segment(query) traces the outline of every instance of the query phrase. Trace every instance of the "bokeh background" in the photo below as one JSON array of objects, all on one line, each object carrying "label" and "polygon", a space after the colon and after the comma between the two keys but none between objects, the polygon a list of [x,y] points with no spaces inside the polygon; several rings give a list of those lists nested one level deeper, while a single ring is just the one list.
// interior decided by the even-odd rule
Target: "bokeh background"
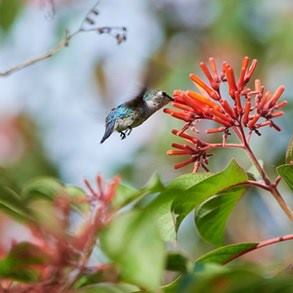
[{"label": "bokeh background", "polygon": [[[286,116],[278,120],[283,130],[279,134],[270,129],[264,131],[262,137],[253,139],[253,146],[272,176],[274,176],[274,166],[283,163],[286,148],[292,134],[293,100],[293,0],[248,0],[244,1],[218,0],[109,0],[100,2],[97,24],[113,26],[126,26],[128,30],[127,41],[119,46],[111,36],[90,33],[79,35],[71,42],[70,46],[52,58],[7,77],[0,78],[0,164],[20,184],[35,176],[55,176],[66,182],[82,186],[83,177],[93,178],[98,172],[108,178],[117,173],[126,182],[137,187],[142,186],[156,170],[164,180],[169,180],[182,173],[190,172],[190,168],[175,172],[172,167],[176,160],[165,155],[174,139],[170,133],[171,128],[180,125],[161,112],[155,115],[122,142],[116,133],[102,145],[98,144],[104,131],[104,119],[109,109],[133,96],[143,85],[146,79],[150,80],[153,87],[163,89],[171,93],[176,88],[191,88],[188,72],[199,72],[198,63],[213,55],[220,62],[226,59],[239,69],[242,57],[246,55],[259,60],[256,76],[260,78],[268,89],[274,90],[280,83],[286,86],[285,96],[289,103],[286,109]],[[54,7],[51,0],[0,0],[0,71],[46,51],[55,46],[64,35],[66,29],[72,31],[77,28],[89,9],[95,4],[95,0],[54,0]],[[292,231],[292,226],[269,195],[251,192],[240,202],[230,221],[227,237],[228,242],[261,240]],[[263,264],[275,265],[271,269],[277,271],[293,261],[292,244],[282,244],[277,248],[265,249],[247,257]],[[179,234],[179,247],[192,257],[212,248],[195,235],[192,217],[188,217]],[[243,167],[249,168],[249,162],[240,152],[221,151],[211,161],[211,171],[221,170],[233,155]],[[282,192],[292,207],[292,194],[282,185]]]}]

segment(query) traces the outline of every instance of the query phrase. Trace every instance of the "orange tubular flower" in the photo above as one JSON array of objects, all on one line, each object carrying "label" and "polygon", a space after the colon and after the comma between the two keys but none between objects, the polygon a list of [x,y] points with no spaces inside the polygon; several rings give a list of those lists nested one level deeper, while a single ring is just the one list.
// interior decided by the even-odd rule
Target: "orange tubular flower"
[{"label": "orange tubular flower", "polygon": [[[183,120],[185,124],[181,130],[172,130],[173,134],[182,138],[191,145],[171,144],[176,149],[167,151],[168,155],[181,155],[192,156],[188,159],[175,165],[176,169],[181,168],[189,164],[194,164],[193,171],[197,171],[200,166],[207,171],[208,159],[211,155],[206,153],[211,149],[217,147],[238,147],[234,144],[227,144],[226,140],[232,129],[238,137],[245,134],[245,128],[250,136],[253,132],[260,136],[260,128],[268,126],[280,131],[280,127],[275,124],[274,119],[284,114],[280,109],[287,105],[288,101],[279,101],[285,90],[283,85],[279,86],[273,94],[265,89],[260,80],[256,79],[254,83],[254,89],[250,89],[247,85],[251,78],[255,70],[257,64],[257,60],[253,59],[250,64],[250,60],[246,55],[243,59],[239,77],[237,80],[233,68],[226,62],[223,63],[222,72],[219,72],[214,58],[209,58],[209,64],[200,63],[200,68],[207,79],[207,83],[197,75],[192,73],[188,76],[203,94],[190,90],[175,90],[173,93],[174,100],[172,106],[178,110],[168,109],[164,109],[164,112],[177,119]],[[223,132],[223,142],[213,144],[202,141],[199,137],[195,135],[187,134],[188,129],[195,130],[195,123],[200,120],[209,120],[221,125],[217,127],[206,130],[208,134]],[[226,82],[230,99],[223,98],[220,91],[220,85]]]}]

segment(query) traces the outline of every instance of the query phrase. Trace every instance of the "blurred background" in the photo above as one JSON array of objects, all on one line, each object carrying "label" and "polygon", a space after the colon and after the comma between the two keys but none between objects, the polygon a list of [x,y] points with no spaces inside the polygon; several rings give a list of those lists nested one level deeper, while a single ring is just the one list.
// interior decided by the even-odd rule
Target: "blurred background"
[{"label": "blurred background", "polygon": [[[121,141],[118,134],[113,135],[102,146],[99,142],[103,134],[105,116],[111,108],[135,95],[146,79],[150,79],[153,87],[163,89],[170,93],[176,88],[189,89],[193,87],[188,78],[188,72],[199,72],[198,64],[213,55],[220,62],[227,60],[238,70],[244,55],[259,59],[259,63],[255,77],[259,77],[269,90],[273,90],[282,83],[286,86],[285,98],[290,102],[286,109],[286,115],[278,121],[283,130],[279,134],[270,129],[264,131],[262,137],[253,139],[255,150],[273,177],[275,166],[283,162],[286,148],[292,134],[293,102],[293,0],[248,0],[244,1],[216,0],[109,0],[100,2],[97,24],[103,26],[127,26],[127,41],[119,46],[111,36],[93,33],[81,34],[56,56],[7,77],[0,78],[0,164],[20,184],[35,176],[47,175],[58,177],[67,183],[82,185],[83,178],[93,178],[98,172],[108,178],[117,173],[126,182],[137,187],[141,187],[156,170],[164,180],[169,180],[182,173],[191,172],[190,166],[180,171],[172,170],[177,158],[164,155],[175,138],[171,136],[170,129],[182,126],[160,112],[134,131],[126,140]],[[62,38],[67,30],[72,31],[77,29],[86,14],[96,1],[92,0],[36,0],[0,0],[0,72],[46,51],[55,46]],[[258,194],[251,189],[249,194],[240,203],[230,221],[227,238],[229,242],[261,240],[292,231],[292,226],[271,197],[267,194]],[[193,257],[211,248],[196,236],[190,216],[179,232],[179,247]],[[277,264],[276,270],[293,261],[289,243],[277,248],[265,249],[247,257],[269,264]],[[236,157],[242,166],[249,168],[248,160],[239,152],[222,151],[210,160],[211,171],[221,170],[232,156]],[[292,206],[292,196],[286,186],[281,187],[287,201]]]}]

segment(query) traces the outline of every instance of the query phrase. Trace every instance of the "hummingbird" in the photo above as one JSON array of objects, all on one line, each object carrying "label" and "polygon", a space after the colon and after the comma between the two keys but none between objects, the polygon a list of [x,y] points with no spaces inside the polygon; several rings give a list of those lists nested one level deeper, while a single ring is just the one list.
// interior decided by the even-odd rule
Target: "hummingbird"
[{"label": "hummingbird", "polygon": [[161,90],[156,90],[144,88],[137,96],[130,100],[112,109],[105,119],[105,132],[103,137],[99,143],[102,143],[115,131],[119,132],[122,140],[126,138],[131,132],[133,128],[140,125],[150,117],[150,116],[174,99],[165,92]]}]

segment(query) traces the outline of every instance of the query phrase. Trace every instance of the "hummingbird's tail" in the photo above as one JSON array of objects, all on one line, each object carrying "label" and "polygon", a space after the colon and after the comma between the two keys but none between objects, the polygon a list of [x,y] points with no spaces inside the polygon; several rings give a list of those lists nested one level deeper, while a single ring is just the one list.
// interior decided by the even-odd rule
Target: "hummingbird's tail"
[{"label": "hummingbird's tail", "polygon": [[109,122],[111,123],[106,124],[106,127],[104,135],[100,142],[102,144],[113,132],[115,124],[115,120],[113,121]]}]

